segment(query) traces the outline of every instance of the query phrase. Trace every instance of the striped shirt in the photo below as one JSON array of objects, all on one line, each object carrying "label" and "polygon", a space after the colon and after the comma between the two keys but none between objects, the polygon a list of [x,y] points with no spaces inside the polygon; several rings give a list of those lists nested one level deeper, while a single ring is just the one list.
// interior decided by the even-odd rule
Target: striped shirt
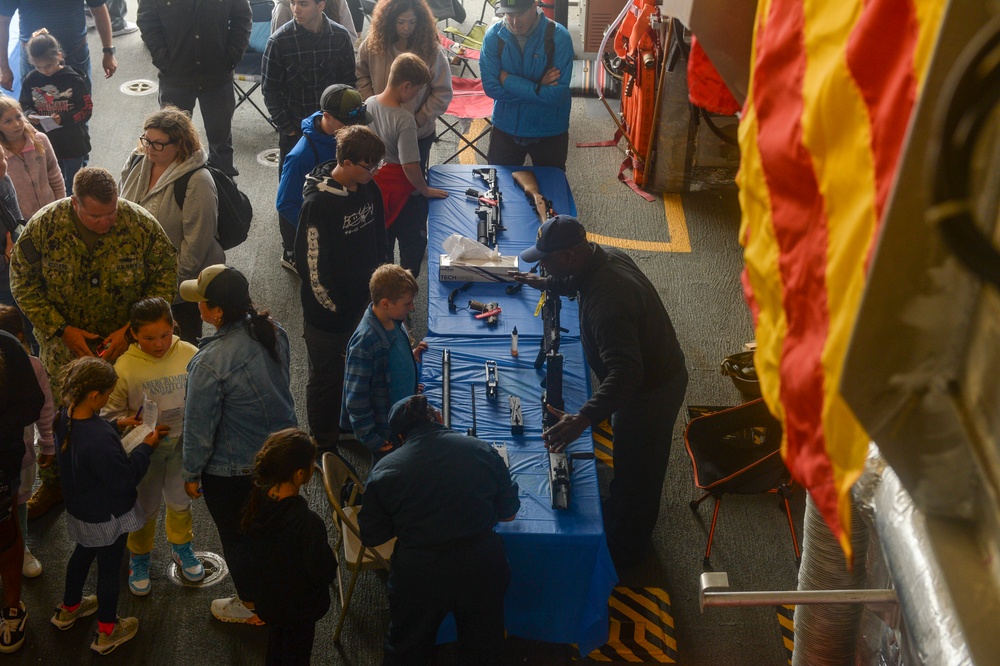
[{"label": "striped shirt", "polygon": [[325,88],[334,84],[356,85],[354,50],[350,36],[345,28],[323,16],[323,26],[318,33],[312,33],[293,20],[280,27],[268,40],[263,59],[263,92],[265,104],[274,122],[282,133],[289,134],[298,133],[302,120],[318,110],[320,97]]}]

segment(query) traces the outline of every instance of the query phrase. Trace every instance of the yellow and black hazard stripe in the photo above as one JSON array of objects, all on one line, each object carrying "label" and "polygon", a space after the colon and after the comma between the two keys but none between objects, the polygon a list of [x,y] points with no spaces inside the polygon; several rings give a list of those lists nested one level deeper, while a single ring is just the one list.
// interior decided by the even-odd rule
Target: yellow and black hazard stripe
[{"label": "yellow and black hazard stripe", "polygon": [[608,643],[587,655],[588,659],[601,662],[620,661],[636,663],[677,663],[678,655],[669,596],[664,589],[645,587],[639,588],[615,587],[609,600],[610,629]]},{"label": "yellow and black hazard stripe", "polygon": [[795,605],[776,606],[777,613],[777,617],[781,630],[783,642],[787,655],[787,664],[791,666],[794,646],[794,620],[793,620]]},{"label": "yellow and black hazard stripe", "polygon": [[597,425],[592,427],[592,436],[594,443],[594,450],[596,459],[613,469],[613,434],[610,421],[606,420]]}]

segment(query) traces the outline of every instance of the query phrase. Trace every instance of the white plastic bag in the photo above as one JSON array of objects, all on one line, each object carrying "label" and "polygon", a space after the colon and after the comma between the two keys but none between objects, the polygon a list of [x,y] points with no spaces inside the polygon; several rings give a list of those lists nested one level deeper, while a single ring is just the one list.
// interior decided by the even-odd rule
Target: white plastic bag
[{"label": "white plastic bag", "polygon": [[480,261],[500,261],[500,256],[498,250],[489,248],[472,239],[468,238],[456,233],[444,240],[442,247],[452,263],[459,262]]}]

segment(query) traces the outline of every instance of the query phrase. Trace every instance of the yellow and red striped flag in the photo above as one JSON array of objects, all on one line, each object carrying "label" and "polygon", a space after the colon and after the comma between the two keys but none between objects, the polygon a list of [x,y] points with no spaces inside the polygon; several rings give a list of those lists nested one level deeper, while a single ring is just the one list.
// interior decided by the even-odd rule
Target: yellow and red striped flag
[{"label": "yellow and red striped flag", "polygon": [[842,365],[864,287],[867,265],[892,186],[909,119],[921,90],[946,3],[942,0],[760,0],[757,10],[749,90],[740,127],[741,168],[737,178],[742,209],[741,242],[745,249],[745,288],[755,321],[757,345],[755,364],[766,403],[785,426],[782,454],[795,479],[806,487],[850,559],[849,493],[863,466],[869,439],[839,393]]}]

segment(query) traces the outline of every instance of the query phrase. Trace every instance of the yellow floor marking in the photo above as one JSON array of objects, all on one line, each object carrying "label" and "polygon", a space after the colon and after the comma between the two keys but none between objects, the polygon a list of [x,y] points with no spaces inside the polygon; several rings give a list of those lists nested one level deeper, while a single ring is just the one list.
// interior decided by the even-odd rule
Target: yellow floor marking
[{"label": "yellow floor marking", "polygon": [[613,467],[613,457],[609,456],[602,451],[595,450],[595,456],[605,464],[609,467]]},{"label": "yellow floor marking", "polygon": [[[486,125],[485,119],[477,118],[472,121],[468,131],[464,136],[471,143],[485,129]],[[473,165],[477,164],[477,153],[472,149],[468,147],[459,154],[459,163],[465,165]]]},{"label": "yellow floor marking", "polygon": [[633,609],[612,596],[609,600],[609,606],[617,610],[630,619],[636,624],[643,624],[647,626],[650,633],[656,636],[669,648],[676,651],[677,647],[675,639],[661,631],[658,626],[648,624],[648,621]]},{"label": "yellow floor marking", "polygon": [[789,630],[794,632],[794,624],[793,620],[782,615],[778,613],[778,619],[780,624]]},{"label": "yellow floor marking", "polygon": [[612,246],[624,249],[657,252],[667,252],[690,253],[691,247],[686,223],[686,219],[679,194],[664,194],[663,198],[665,215],[670,238],[670,242],[641,241],[614,237],[588,232],[588,240],[599,244]]},{"label": "yellow floor marking", "polygon": [[608,448],[613,449],[613,442],[602,435],[592,431],[592,436],[594,440]]},{"label": "yellow floor marking", "polygon": [[687,228],[685,215],[679,194],[664,194],[663,198],[665,214],[670,235],[672,250],[674,252],[691,253],[691,247]]},{"label": "yellow floor marking", "polygon": [[635,592],[627,588],[616,588],[619,593],[628,597],[653,613],[667,626],[674,627],[673,620],[668,611],[663,610],[654,602],[643,595]]}]

